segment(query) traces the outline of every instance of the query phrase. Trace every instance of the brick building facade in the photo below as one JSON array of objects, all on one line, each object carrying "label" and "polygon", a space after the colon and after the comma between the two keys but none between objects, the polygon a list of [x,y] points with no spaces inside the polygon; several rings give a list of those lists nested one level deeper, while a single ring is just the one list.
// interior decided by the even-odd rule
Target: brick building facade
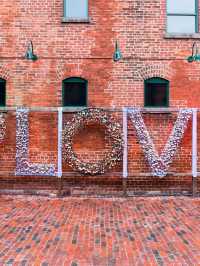
[{"label": "brick building facade", "polygon": [[[142,1],[131,0],[106,1],[102,0],[88,1],[88,19],[66,19],[63,0],[34,1],[26,0],[8,1],[2,0],[0,12],[1,31],[0,36],[0,78],[6,81],[6,106],[21,106],[32,107],[36,106],[49,107],[58,107],[63,105],[62,89],[64,80],[72,77],[81,78],[87,81],[87,107],[121,108],[127,106],[144,107],[145,103],[145,80],[152,78],[160,78],[169,81],[169,107],[199,107],[200,64],[196,62],[190,63],[186,60],[192,53],[192,46],[195,41],[199,45],[200,35],[196,24],[194,32],[168,32],[167,25],[168,21],[166,0]],[[136,189],[152,189],[156,190],[180,187],[186,191],[191,184],[191,176],[187,174],[191,171],[191,123],[190,123],[178,153],[169,171],[186,174],[176,177],[170,176],[161,180],[157,178],[143,177],[138,174],[149,172],[148,167],[136,137],[133,127],[129,124],[129,172],[135,177],[130,177],[129,184]],[[57,162],[57,116],[53,114],[35,114],[30,116],[30,154],[33,161]],[[11,179],[13,177],[15,162],[15,118],[13,114],[7,113],[7,121],[13,121],[7,124],[6,140],[1,144],[1,170],[4,177],[6,172]],[[74,145],[75,150],[82,155],[91,153],[91,159],[96,153],[98,158],[104,153],[104,132],[100,129],[96,130],[92,127],[81,134],[81,141],[78,135]],[[169,133],[176,118],[173,114],[163,114],[146,115],[145,120],[159,149],[161,149],[168,137]],[[34,53],[39,57],[35,62],[24,58],[28,44],[31,39],[33,43]],[[109,173],[118,185],[122,169],[122,163]],[[116,62],[112,59],[116,40],[122,55],[122,59]],[[198,9],[193,17],[198,25]],[[64,163],[64,173],[70,168]],[[86,184],[91,177],[84,177]],[[119,173],[117,177],[112,174],[113,171]],[[95,144],[97,150],[92,150]],[[98,183],[98,178],[92,177]]]}]

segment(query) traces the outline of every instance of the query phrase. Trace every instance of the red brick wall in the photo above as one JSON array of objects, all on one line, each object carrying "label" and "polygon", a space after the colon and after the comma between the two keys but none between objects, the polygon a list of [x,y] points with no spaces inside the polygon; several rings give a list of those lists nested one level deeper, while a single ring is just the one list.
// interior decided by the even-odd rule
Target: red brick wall
[{"label": "red brick wall", "polygon": [[[189,64],[186,59],[191,53],[191,48],[194,41],[200,46],[198,39],[186,38],[181,39],[165,38],[166,20],[166,9],[165,0],[141,1],[121,1],[89,0],[89,9],[90,23],[62,23],[61,19],[63,15],[63,0],[50,0],[36,1],[24,0],[11,1],[2,0],[0,12],[1,33],[0,38],[0,77],[5,78],[7,82],[7,106],[62,106],[62,79],[75,76],[82,77],[88,80],[88,102],[90,107],[144,106],[144,79],[157,76],[170,80],[170,107],[200,107],[200,92],[199,88],[200,80],[200,63]],[[56,131],[57,119],[45,115],[38,120],[30,120],[30,138],[31,158],[37,161],[44,160],[57,162],[56,144],[57,135]],[[1,146],[1,170],[6,169],[14,170],[15,160],[15,124],[13,115],[8,115],[9,119],[6,140]],[[183,140],[183,145],[170,170],[189,171],[191,167],[191,126]],[[129,158],[135,161],[129,165],[130,172],[149,171],[132,129],[130,129]],[[160,143],[159,135],[166,128],[162,145],[166,140],[171,128],[171,121],[169,127],[166,121],[163,125],[163,120],[172,121],[170,116],[157,115],[157,122],[154,116],[146,117],[145,121],[150,129],[154,130],[155,142]],[[90,137],[86,131],[83,143],[88,143],[87,156],[92,149],[91,157],[96,152],[88,142],[95,143],[99,155],[103,142],[103,132],[94,135],[93,129]],[[33,41],[34,51],[40,59],[34,63],[23,59],[29,39]],[[117,39],[124,58],[119,62],[112,62],[115,41]],[[75,149],[80,152],[81,145],[76,137]],[[116,169],[121,172],[121,163]],[[155,123],[161,128],[155,127]]]}]

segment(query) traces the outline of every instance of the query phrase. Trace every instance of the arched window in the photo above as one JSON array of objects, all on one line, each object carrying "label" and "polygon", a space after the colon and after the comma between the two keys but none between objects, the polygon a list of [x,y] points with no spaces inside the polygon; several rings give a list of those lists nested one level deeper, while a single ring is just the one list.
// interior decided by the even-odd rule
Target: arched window
[{"label": "arched window", "polygon": [[165,79],[157,77],[153,77],[155,78],[152,78],[145,80],[144,85],[144,106],[147,107],[168,107],[169,105],[169,81]]},{"label": "arched window", "polygon": [[2,107],[6,106],[6,80],[0,78],[0,106]]},{"label": "arched window", "polygon": [[63,80],[63,106],[66,107],[82,107],[87,106],[87,87],[88,83],[87,80],[77,77],[73,77]]}]

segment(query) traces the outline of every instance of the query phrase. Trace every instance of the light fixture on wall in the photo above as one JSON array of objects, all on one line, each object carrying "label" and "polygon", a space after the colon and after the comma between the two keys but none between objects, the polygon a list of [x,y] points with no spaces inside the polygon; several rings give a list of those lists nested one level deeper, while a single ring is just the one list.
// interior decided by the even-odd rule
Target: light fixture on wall
[{"label": "light fixture on wall", "polygon": [[187,60],[190,64],[191,63],[195,61],[200,61],[200,54],[198,53],[198,49],[197,44],[198,43],[194,42],[192,48],[192,55],[187,58]]},{"label": "light fixture on wall", "polygon": [[122,55],[118,45],[118,43],[116,40],[115,45],[115,50],[113,55],[113,59],[115,62],[121,60],[122,59]]},{"label": "light fixture on wall", "polygon": [[29,41],[29,42],[25,56],[26,59],[29,60],[36,61],[38,58],[36,54],[35,56],[33,49],[33,45],[32,41]]}]

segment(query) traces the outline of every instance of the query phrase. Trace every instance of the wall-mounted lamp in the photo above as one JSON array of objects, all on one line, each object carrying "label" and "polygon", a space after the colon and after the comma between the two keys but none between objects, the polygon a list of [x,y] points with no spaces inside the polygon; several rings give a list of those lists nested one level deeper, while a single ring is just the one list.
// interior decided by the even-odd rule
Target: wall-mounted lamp
[{"label": "wall-mounted lamp", "polygon": [[36,61],[38,59],[37,55],[34,54],[33,49],[33,44],[31,40],[28,45],[27,50],[25,56],[26,59],[29,60]]},{"label": "wall-mounted lamp", "polygon": [[200,54],[198,54],[198,48],[196,42],[194,42],[192,48],[192,55],[187,58],[187,60],[190,64],[191,63],[195,61],[200,61]]},{"label": "wall-mounted lamp", "polygon": [[115,50],[113,55],[113,59],[114,61],[118,61],[122,59],[122,55],[120,50],[118,46],[118,42],[116,40],[115,45]]}]

